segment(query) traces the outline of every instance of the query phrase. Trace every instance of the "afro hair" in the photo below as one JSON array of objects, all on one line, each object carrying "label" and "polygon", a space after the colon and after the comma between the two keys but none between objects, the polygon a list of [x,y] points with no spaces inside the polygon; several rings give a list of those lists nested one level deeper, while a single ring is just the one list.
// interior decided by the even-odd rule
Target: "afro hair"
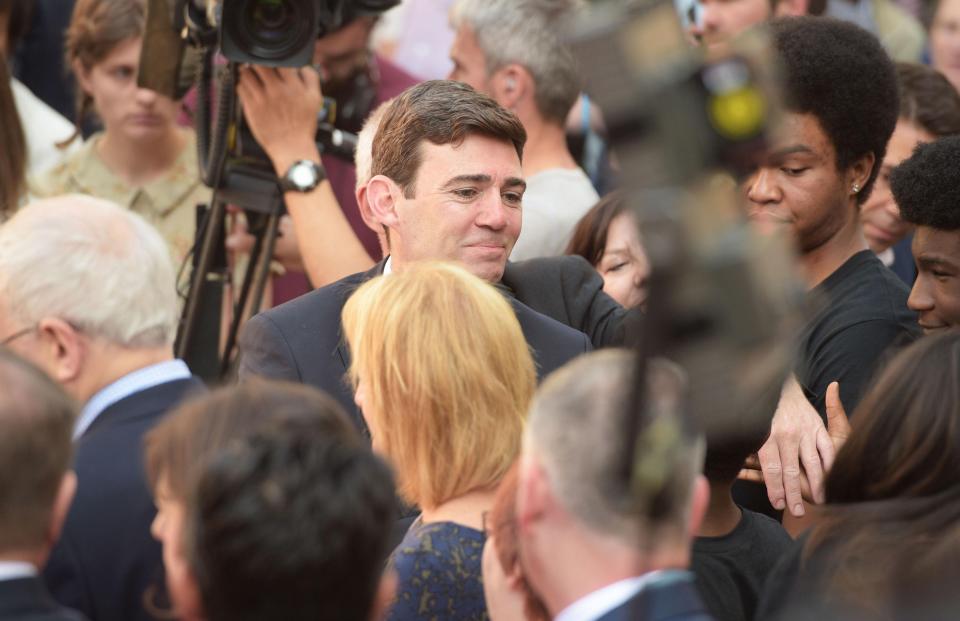
[{"label": "afro hair", "polygon": [[960,229],[960,147],[960,136],[950,136],[917,146],[912,155],[892,171],[890,181],[892,194],[904,220],[916,225],[951,231]]},{"label": "afro hair", "polygon": [[869,196],[885,153],[887,143],[894,130],[899,112],[898,85],[894,65],[876,37],[858,26],[830,18],[804,16],[781,18],[771,21],[771,30],[783,74],[785,107],[791,112],[814,115],[835,148],[838,169],[843,170],[868,153],[874,154],[875,163],[869,179],[857,197],[861,204]]}]

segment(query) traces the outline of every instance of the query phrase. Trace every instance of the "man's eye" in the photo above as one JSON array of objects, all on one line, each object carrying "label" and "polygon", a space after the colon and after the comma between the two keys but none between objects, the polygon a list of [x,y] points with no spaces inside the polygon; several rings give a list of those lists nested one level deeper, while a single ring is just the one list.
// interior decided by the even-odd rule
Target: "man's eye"
[{"label": "man's eye", "polygon": [[522,195],[518,193],[514,192],[508,192],[503,194],[504,199],[508,204],[515,205],[520,205],[522,202]]},{"label": "man's eye", "polygon": [[132,77],[134,73],[132,69],[125,67],[113,69],[113,76],[120,79],[128,79]]},{"label": "man's eye", "polygon": [[478,189],[472,188],[462,188],[462,189],[453,190],[453,194],[459,198],[466,199],[471,199],[476,197],[479,193]]},{"label": "man's eye", "polygon": [[809,168],[805,167],[781,167],[782,171],[791,176],[798,176],[805,172]]}]

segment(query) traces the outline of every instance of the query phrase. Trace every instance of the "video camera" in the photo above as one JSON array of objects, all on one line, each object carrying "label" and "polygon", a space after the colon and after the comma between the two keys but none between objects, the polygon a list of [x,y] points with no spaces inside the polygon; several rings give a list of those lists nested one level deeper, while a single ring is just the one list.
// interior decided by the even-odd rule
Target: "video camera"
[{"label": "video camera", "polygon": [[[623,477],[617,497],[630,498],[644,516],[656,517],[662,500],[659,480],[677,464],[670,464],[671,447],[649,445],[694,434],[704,434],[710,442],[738,441],[768,427],[792,359],[803,289],[793,269],[792,242],[783,236],[760,236],[749,222],[738,183],[760,162],[768,144],[767,136],[777,126],[780,95],[777,69],[767,38],[762,32],[732,43],[726,51],[709,56],[688,42],[672,0],[615,0],[592,3],[590,14],[573,25],[572,43],[582,66],[588,67],[586,90],[604,112],[613,151],[620,162],[627,196],[636,216],[651,269],[647,310],[637,335],[638,375],[628,417]],[[646,370],[652,358],[666,358],[682,368],[687,380],[685,400],[672,432],[665,435],[649,404],[656,401],[646,394]]]},{"label": "video camera", "polygon": [[[273,167],[246,125],[236,94],[238,68],[247,64],[275,67],[301,67],[311,65],[316,40],[365,15],[376,15],[398,4],[400,0],[148,0],[147,20],[138,84],[177,100],[195,87],[195,118],[201,181],[214,190],[210,206],[198,215],[197,240],[193,254],[193,271],[175,348],[177,355],[188,360],[197,375],[214,382],[228,373],[242,317],[258,311],[268,278],[279,221],[286,208]],[[220,342],[224,285],[229,279],[224,245],[227,204],[243,209],[250,232],[256,236],[248,268],[234,305],[233,321],[227,332],[224,347]],[[357,136],[337,126],[336,103],[329,97],[319,117],[316,141],[319,151],[352,162]],[[360,78],[361,91],[372,91],[374,85]],[[372,97],[356,96],[372,103]]]}]

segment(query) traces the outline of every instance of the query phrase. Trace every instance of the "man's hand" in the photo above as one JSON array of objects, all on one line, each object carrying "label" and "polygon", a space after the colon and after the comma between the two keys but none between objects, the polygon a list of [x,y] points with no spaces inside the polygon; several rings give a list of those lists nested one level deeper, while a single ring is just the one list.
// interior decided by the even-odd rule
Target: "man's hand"
[{"label": "man's hand", "polygon": [[299,159],[312,159],[319,161],[315,140],[317,125],[317,116],[322,106],[322,97],[318,73],[312,68],[271,68],[259,66],[247,66],[241,69],[237,91],[243,108],[244,116],[254,136],[270,158],[278,175],[283,175],[292,163]]},{"label": "man's hand", "polygon": [[[809,417],[811,413],[819,418],[817,412],[805,399],[801,402],[796,400],[795,387],[787,383],[781,398],[781,405],[774,420],[775,427],[779,415],[783,423],[792,407],[801,412],[801,419],[809,424],[809,429],[816,429],[816,439],[814,443],[820,453],[820,460],[822,464],[822,475],[813,486],[806,471],[806,462],[801,470],[799,480],[801,496],[805,501],[813,503],[822,503],[824,499],[823,478],[831,469],[835,454],[843,445],[849,436],[851,428],[844,408],[840,399],[839,385],[836,381],[829,385],[826,393],[827,427],[815,425]],[[759,455],[752,455],[747,461],[738,478],[759,483],[768,483],[768,476],[773,478],[773,485],[780,485],[779,490],[786,490],[788,485],[784,469],[771,468],[768,460],[766,469]],[[799,517],[803,514],[802,503],[798,509],[789,495],[786,500],[792,508],[791,512]],[[769,483],[768,494],[773,505],[781,510],[785,505],[776,503]],[[772,430],[771,437],[763,448],[768,449],[774,436]],[[833,452],[826,448],[826,441],[833,447]],[[768,454],[768,459],[773,449],[779,449],[775,445]],[[821,465],[814,460],[815,467]]]},{"label": "man's hand", "polygon": [[772,423],[770,436],[758,453],[760,463],[769,499],[774,508],[779,510],[788,509],[796,518],[805,514],[802,501],[801,464],[808,480],[813,500],[817,503],[823,503],[823,489],[824,471],[829,469],[833,462],[835,449],[819,415],[806,398],[795,378],[791,376],[786,382]]}]

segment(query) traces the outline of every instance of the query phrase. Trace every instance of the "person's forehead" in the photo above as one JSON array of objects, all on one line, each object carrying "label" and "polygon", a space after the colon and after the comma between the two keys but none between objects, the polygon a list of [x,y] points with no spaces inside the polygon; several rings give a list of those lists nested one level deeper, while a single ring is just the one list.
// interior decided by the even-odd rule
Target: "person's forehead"
[{"label": "person's forehead", "polygon": [[954,264],[960,266],[960,230],[953,231],[933,228],[928,226],[918,226],[914,236],[913,248],[914,254],[918,256],[927,255],[949,261]]},{"label": "person's forehead", "polygon": [[476,175],[483,174],[498,178],[509,176],[522,177],[520,159],[512,142],[475,134],[467,136],[460,144],[437,145],[427,141],[421,142],[421,172],[429,171],[444,178],[462,175]]},{"label": "person's forehead", "polygon": [[835,150],[832,142],[817,118],[812,113],[784,112],[778,125],[772,133],[767,152],[774,155],[787,150],[791,150],[800,154],[804,150],[796,147],[804,147],[815,154],[825,155],[832,154]]}]

